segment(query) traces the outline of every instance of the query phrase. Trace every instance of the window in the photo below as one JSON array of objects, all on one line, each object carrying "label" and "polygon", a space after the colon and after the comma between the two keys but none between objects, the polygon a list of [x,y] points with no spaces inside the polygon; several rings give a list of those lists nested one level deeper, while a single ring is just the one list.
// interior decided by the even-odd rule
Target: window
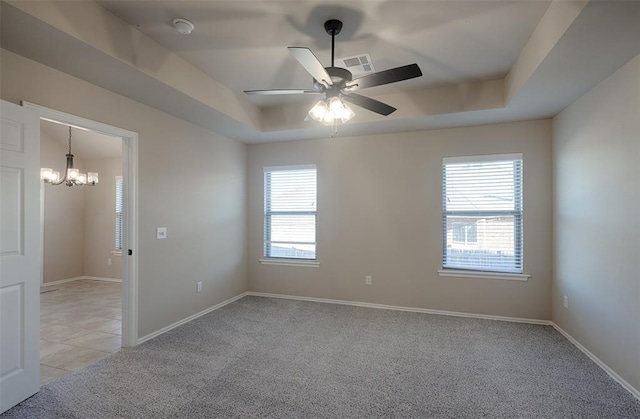
[{"label": "window", "polygon": [[265,168],[264,173],[264,258],[275,258],[316,260],[316,197],[317,193],[316,166],[290,166],[275,168]]},{"label": "window", "polygon": [[115,230],[115,249],[121,251],[122,247],[123,207],[123,180],[122,176],[116,176],[115,183],[115,211],[116,215]]},{"label": "window", "polygon": [[443,268],[510,273],[522,273],[523,255],[522,154],[517,154],[453,158],[443,158]]}]

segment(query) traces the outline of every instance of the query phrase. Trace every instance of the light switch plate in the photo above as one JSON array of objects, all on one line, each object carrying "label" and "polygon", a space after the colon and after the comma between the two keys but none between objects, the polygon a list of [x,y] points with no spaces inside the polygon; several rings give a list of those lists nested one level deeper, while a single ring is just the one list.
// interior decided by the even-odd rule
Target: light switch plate
[{"label": "light switch plate", "polygon": [[157,228],[157,239],[166,239],[167,237],[167,228],[165,227],[159,227],[161,228]]}]

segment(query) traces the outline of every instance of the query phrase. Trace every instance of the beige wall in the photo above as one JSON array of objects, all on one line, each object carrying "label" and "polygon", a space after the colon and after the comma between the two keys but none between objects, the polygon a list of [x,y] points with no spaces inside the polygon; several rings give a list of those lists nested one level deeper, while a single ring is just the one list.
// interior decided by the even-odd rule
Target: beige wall
[{"label": "beige wall", "polygon": [[[58,186],[44,185],[44,210],[43,279],[44,283],[84,276],[83,250],[84,246],[84,190],[80,188],[70,188],[63,185]],[[66,165],[67,148],[41,130],[41,166],[51,168],[62,173]],[[75,158],[74,165],[79,168],[85,168],[83,160]]]},{"label": "beige wall", "polygon": [[[139,136],[139,249],[139,337],[144,336],[243,292],[247,289],[246,254],[246,147],[242,144],[111,92],[2,49],[0,60],[1,99],[16,103],[24,100],[89,119],[137,132]],[[169,239],[155,240],[156,227],[167,227]],[[196,293],[196,281],[203,281],[203,292]]]},{"label": "beige wall", "polygon": [[[254,291],[378,303],[393,305],[550,320],[551,267],[551,125],[549,120],[537,121],[398,134],[279,143],[249,146],[248,158],[249,250],[249,290]],[[441,167],[442,157],[523,152],[524,163],[524,271],[532,276],[527,282],[515,281],[440,277],[442,247],[441,216]],[[262,256],[263,222],[263,166],[316,164],[318,169],[318,248],[319,268],[263,265],[257,261]],[[373,285],[365,286],[364,275],[373,276]]]},{"label": "beige wall", "polygon": [[[563,111],[553,121],[554,153],[554,248],[553,320],[637,389],[640,389],[640,145],[640,56],[639,55]],[[563,298],[566,294],[569,300],[568,309],[563,308]]]},{"label": "beige wall", "polygon": [[99,172],[99,183],[91,188],[86,187],[85,198],[84,239],[85,244],[84,251],[84,275],[96,277],[118,279],[122,279],[122,256],[112,255],[111,251],[115,251],[115,176],[122,176],[122,158],[114,159],[87,160],[86,165],[92,171]]}]

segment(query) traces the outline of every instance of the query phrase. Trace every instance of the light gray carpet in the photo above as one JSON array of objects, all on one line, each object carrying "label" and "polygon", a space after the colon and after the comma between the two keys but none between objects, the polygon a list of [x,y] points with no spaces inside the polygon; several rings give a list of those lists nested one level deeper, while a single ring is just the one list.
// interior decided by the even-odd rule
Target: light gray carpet
[{"label": "light gray carpet", "polygon": [[640,403],[551,327],[256,297],[246,297],[132,349],[124,350],[84,369],[49,383],[39,393],[3,415],[12,418],[223,418],[227,417],[332,418],[416,417],[429,418],[640,418]]}]

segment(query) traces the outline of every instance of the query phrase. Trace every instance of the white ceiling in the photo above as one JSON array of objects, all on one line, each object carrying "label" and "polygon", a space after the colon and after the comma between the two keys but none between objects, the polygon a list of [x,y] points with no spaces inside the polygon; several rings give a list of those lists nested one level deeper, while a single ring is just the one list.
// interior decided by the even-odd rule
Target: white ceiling
[{"label": "white ceiling", "polygon": [[[342,19],[345,28],[336,38],[337,57],[369,53],[377,71],[416,62],[421,67],[424,77],[357,92],[397,107],[397,111],[386,117],[356,107],[356,118],[339,127],[339,137],[478,125],[552,117],[640,52],[640,1],[537,0],[493,1],[465,0],[436,1],[370,0],[332,2],[299,0],[171,1],[26,2],[17,0],[0,0],[0,41],[3,48],[195,124],[249,144],[328,137],[331,129],[314,122],[302,122],[316,98],[297,98],[289,96],[256,97],[242,94],[243,89],[310,88],[311,78],[289,54],[286,46],[308,46],[327,67],[330,63],[330,39],[322,25],[329,18]],[[194,21],[196,29],[190,36],[179,35],[170,24],[176,16]]]},{"label": "white ceiling", "polygon": [[[328,18],[343,20],[343,30],[336,38],[336,57],[344,57],[369,52],[377,71],[418,62],[424,77],[376,89],[377,93],[472,81],[502,78],[507,74],[550,2],[546,1],[392,1],[370,0],[329,3],[317,1],[97,1],[104,7],[238,94],[250,89],[311,88],[313,80],[288,52],[286,46],[304,46],[310,48],[325,66],[329,66],[331,39],[322,26]],[[294,101],[301,96],[247,96],[248,101],[260,106],[272,106]],[[170,23],[176,17],[188,18],[197,28],[188,36],[179,34]]]},{"label": "white ceiling", "polygon": [[[72,128],[72,153],[76,158],[84,160],[113,159],[122,157],[122,139],[117,137],[113,137],[97,133],[96,132],[78,128]],[[66,148],[68,147],[69,132],[68,125],[41,120],[41,133],[53,139]],[[65,161],[65,156],[61,154],[60,159],[63,164]]]}]

